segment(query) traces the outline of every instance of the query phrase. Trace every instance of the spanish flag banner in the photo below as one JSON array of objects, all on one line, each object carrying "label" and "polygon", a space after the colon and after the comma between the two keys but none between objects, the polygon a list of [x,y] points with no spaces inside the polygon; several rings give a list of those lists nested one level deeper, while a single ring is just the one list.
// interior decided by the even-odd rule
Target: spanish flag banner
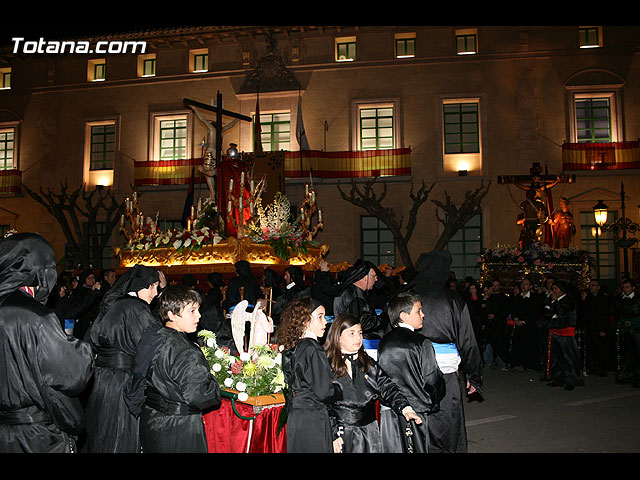
[{"label": "spanish flag banner", "polygon": [[0,170],[0,193],[17,193],[21,192],[22,174],[21,170],[13,169],[11,170]]},{"label": "spanish flag banner", "polygon": [[[191,178],[192,168],[202,164],[203,158],[176,160],[156,161],[138,161],[134,162],[134,185],[139,186],[162,185],[189,185]],[[205,183],[206,181],[202,175],[196,175],[193,180],[195,184]]]},{"label": "spanish flag banner", "polygon": [[592,143],[565,143],[562,147],[562,160],[563,170],[609,170],[632,169],[640,168],[640,147],[638,141],[630,141],[628,142]]}]

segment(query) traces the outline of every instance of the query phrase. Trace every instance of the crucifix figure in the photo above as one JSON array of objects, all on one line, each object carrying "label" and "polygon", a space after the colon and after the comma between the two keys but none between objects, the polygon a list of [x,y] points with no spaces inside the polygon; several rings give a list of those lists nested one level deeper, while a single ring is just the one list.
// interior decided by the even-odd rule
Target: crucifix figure
[{"label": "crucifix figure", "polygon": [[[207,142],[205,144],[205,157],[202,165],[198,168],[199,172],[205,176],[209,190],[209,199],[216,205],[216,193],[217,165],[221,158],[222,148],[222,137],[223,133],[232,128],[240,120],[251,122],[251,117],[228,111],[222,108],[222,95],[218,91],[217,96],[216,105],[208,105],[192,100],[184,98],[183,102],[192,109],[197,116],[206,126],[208,130]],[[216,121],[206,119],[200,110],[212,111],[216,113]],[[223,126],[222,121],[223,116],[231,117],[235,119],[228,124]]]},{"label": "crucifix figure", "polygon": [[576,175],[549,175],[545,168],[544,174],[539,163],[534,163],[528,175],[498,176],[498,184],[511,184],[526,191],[526,199],[518,205],[522,211],[518,216],[517,223],[522,226],[519,243],[521,248],[525,248],[533,242],[545,241],[549,245],[554,246],[554,231],[549,217],[554,213],[551,190],[555,186],[560,183],[573,183]]}]

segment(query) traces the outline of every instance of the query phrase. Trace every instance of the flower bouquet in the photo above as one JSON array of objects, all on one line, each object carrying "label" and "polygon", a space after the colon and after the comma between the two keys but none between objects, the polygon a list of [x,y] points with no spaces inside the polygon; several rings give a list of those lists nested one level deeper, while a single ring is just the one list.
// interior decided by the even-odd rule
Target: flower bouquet
[{"label": "flower bouquet", "polygon": [[222,389],[238,392],[238,400],[245,403],[250,397],[265,396],[277,397],[286,387],[284,375],[281,366],[281,353],[278,345],[256,345],[252,347],[250,352],[237,356],[231,355],[229,349],[224,346],[218,346],[215,334],[206,330],[200,330],[197,335],[203,339],[202,350],[211,368],[211,371],[218,381]]}]

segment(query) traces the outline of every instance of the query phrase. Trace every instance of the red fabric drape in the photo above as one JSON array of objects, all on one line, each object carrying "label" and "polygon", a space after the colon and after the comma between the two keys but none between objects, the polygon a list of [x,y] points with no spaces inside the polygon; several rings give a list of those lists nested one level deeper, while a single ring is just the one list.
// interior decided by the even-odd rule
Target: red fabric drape
[{"label": "red fabric drape", "polygon": [[[247,449],[247,445],[250,427],[250,422],[238,417],[233,410],[230,400],[223,398],[220,408],[207,413],[203,416],[208,445],[208,453],[245,453]],[[236,407],[241,416],[250,417],[254,417],[253,407],[245,404],[236,403]]]},{"label": "red fabric drape", "polygon": [[278,433],[278,419],[283,407],[279,407],[265,408],[254,421],[253,435],[251,440],[250,453],[286,453],[286,426]]},{"label": "red fabric drape", "polygon": [[[245,182],[243,194],[244,199],[243,203],[245,207],[245,219],[248,218],[249,212],[248,206],[249,190],[248,167],[244,161],[223,156],[218,165],[218,184],[217,182],[219,211],[224,215],[225,221],[228,204],[230,180],[233,179],[234,183],[233,188],[233,194],[237,197],[240,191],[241,172],[245,172]],[[232,222],[226,222],[226,232],[227,236],[237,236],[237,228],[233,226]],[[239,216],[236,209],[234,216],[237,223]]]}]

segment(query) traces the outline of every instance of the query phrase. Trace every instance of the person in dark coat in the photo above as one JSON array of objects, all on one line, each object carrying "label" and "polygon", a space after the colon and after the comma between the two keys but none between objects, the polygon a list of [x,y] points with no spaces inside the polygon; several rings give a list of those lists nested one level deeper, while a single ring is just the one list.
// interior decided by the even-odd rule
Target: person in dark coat
[{"label": "person in dark coat", "polygon": [[78,396],[86,387],[93,373],[93,357],[91,349],[87,343],[65,334],[57,317],[45,304],[56,283],[56,266],[54,252],[50,244],[41,236],[33,233],[20,233],[9,236],[0,242],[0,453],[66,453],[76,451],[76,439],[83,432],[84,416]]},{"label": "person in dark coat", "polygon": [[510,299],[510,312],[513,323],[510,334],[511,338],[509,360],[509,365],[517,369],[530,370],[538,370],[540,365],[537,337],[537,325],[542,313],[543,303],[539,296],[534,292],[532,283],[529,278],[522,278],[519,293]]},{"label": "person in dark coat", "polygon": [[465,397],[481,400],[482,376],[481,371],[482,367],[480,353],[474,334],[468,309],[461,295],[445,287],[447,276],[451,266],[451,254],[447,251],[433,251],[421,255],[416,263],[418,274],[412,283],[414,292],[420,295],[425,316],[424,324],[420,332],[433,343],[438,363],[444,375],[446,386],[446,394],[440,403],[440,410],[429,417],[430,452],[442,452],[463,453],[467,451],[467,441],[463,403]]},{"label": "person in dark coat", "polygon": [[397,415],[402,417],[408,422],[412,420],[419,424],[423,421],[415,412],[395,382],[364,349],[363,342],[362,327],[356,317],[347,314],[336,317],[330,326],[324,346],[331,367],[334,380],[341,384],[344,397],[328,406],[334,434],[334,451],[345,453],[383,453],[382,439],[376,415],[377,401],[388,408],[392,408]]},{"label": "person in dark coat", "polygon": [[547,385],[557,387],[563,387],[567,390],[572,390],[577,386],[584,386],[585,382],[583,378],[578,349],[575,337],[575,330],[577,321],[576,310],[576,300],[573,296],[568,294],[569,287],[566,282],[559,280],[552,285],[552,300],[549,306],[548,325],[550,336],[550,376],[552,381]]},{"label": "person in dark coat", "polygon": [[334,316],[333,304],[335,297],[339,295],[340,291],[340,287],[332,276],[328,265],[325,260],[321,260],[319,266],[314,275],[310,293],[312,297],[318,299],[325,307],[327,316]]},{"label": "person in dark coat", "polygon": [[139,431],[139,421],[130,412],[124,400],[123,389],[131,375],[138,344],[144,330],[153,325],[161,325],[153,315],[149,306],[156,296],[160,278],[158,271],[151,267],[136,265],[121,276],[103,299],[100,314],[86,335],[96,355],[96,366],[93,384],[88,396],[87,407],[87,439],[86,448],[89,453],[136,453],[140,452]]},{"label": "person in dark coat", "polygon": [[484,364],[492,368],[506,369],[507,355],[507,317],[509,313],[509,297],[505,293],[501,291],[501,282],[497,279],[493,279],[491,286],[491,292],[486,302],[486,322],[484,330],[485,338]]},{"label": "person in dark coat", "polygon": [[380,340],[390,328],[387,318],[377,314],[376,310],[367,297],[367,293],[373,286],[377,277],[372,263],[359,259],[353,265],[346,270],[342,284],[342,292],[334,299],[333,310],[334,316],[349,314],[359,318],[363,329],[365,340]]},{"label": "person in dark coat", "polygon": [[600,281],[596,279],[591,279],[588,290],[582,293],[582,313],[585,330],[585,340],[586,362],[588,366],[588,372],[602,377],[607,376],[607,371],[613,363],[609,353],[609,341],[612,331],[611,319],[613,314],[611,299],[601,287]]},{"label": "person in dark coat", "polygon": [[464,296],[469,312],[473,328],[475,338],[481,353],[483,352],[484,342],[484,336],[482,327],[485,320],[485,302],[479,287],[476,283],[470,283],[468,286]]},{"label": "person in dark coat", "polygon": [[[445,383],[442,372],[439,368],[432,342],[418,331],[424,326],[424,317],[420,296],[407,292],[403,292],[392,298],[389,303],[388,310],[393,329],[385,335],[381,341],[377,352],[379,365],[394,381],[420,419],[412,427],[411,444],[413,453],[426,453],[430,452],[429,427],[430,419],[439,409],[445,394]],[[410,446],[405,432],[410,420],[392,409],[382,409],[380,422],[383,447],[384,453],[407,453]]]},{"label": "person in dark coat", "polygon": [[258,299],[262,298],[261,290],[253,273],[249,262],[245,260],[238,260],[235,264],[236,276],[229,281],[225,300],[222,303],[223,310],[229,312],[231,308],[238,304],[241,300],[247,300],[250,305],[255,305]]},{"label": "person in dark coat", "polygon": [[220,388],[202,351],[186,335],[196,332],[200,316],[199,311],[200,296],[196,290],[180,286],[170,286],[159,297],[157,313],[165,326],[152,326],[144,332],[138,347],[132,376],[125,389],[125,399],[132,413],[136,416],[140,415],[140,440],[143,453],[208,453],[208,447],[203,420],[203,412],[220,406],[221,400]]},{"label": "person in dark coat", "polygon": [[633,387],[640,388],[640,293],[636,290],[635,283],[631,278],[624,278],[621,283],[621,291],[619,296],[615,300],[615,311],[616,317],[621,333],[621,346],[622,354],[621,363],[618,374],[620,383],[631,383]]},{"label": "person in dark coat", "polygon": [[284,287],[280,295],[275,299],[275,303],[273,306],[272,312],[276,317],[280,316],[286,305],[295,299],[310,296],[310,289],[306,288],[303,269],[296,265],[291,265],[286,268],[283,276],[284,280]]},{"label": "person in dark coat", "polygon": [[332,380],[331,369],[324,350],[318,340],[324,336],[326,324],[324,307],[316,300],[309,298],[299,298],[288,304],[282,314],[278,340],[284,349],[282,353],[282,368],[288,388],[285,393],[287,417],[287,453],[333,453],[333,436],[327,405],[342,399],[342,390],[339,384]]}]

